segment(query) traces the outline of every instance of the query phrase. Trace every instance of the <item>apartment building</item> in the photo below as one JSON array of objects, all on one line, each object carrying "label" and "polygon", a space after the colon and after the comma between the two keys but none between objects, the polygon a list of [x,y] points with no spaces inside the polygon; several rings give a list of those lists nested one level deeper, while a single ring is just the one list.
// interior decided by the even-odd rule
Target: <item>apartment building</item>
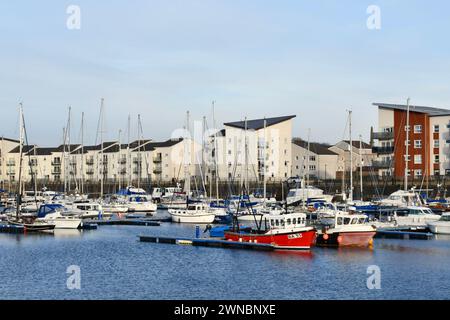
[{"label": "apartment building", "polygon": [[351,149],[350,148],[350,140],[343,140],[338,142],[334,145],[329,147],[329,150],[337,154],[338,155],[337,162],[337,172],[348,172],[351,170],[354,172],[358,170],[362,167],[371,167],[374,160],[376,159],[377,155],[373,153],[371,145],[363,141],[359,140],[352,140]]},{"label": "apartment building", "polygon": [[223,181],[231,180],[240,181],[258,181],[262,180],[265,173],[267,181],[273,181],[287,178],[291,176],[292,168],[292,120],[296,115],[286,116],[256,119],[224,123],[224,129],[215,134],[210,137],[209,142],[205,148],[205,153],[208,155],[209,171],[208,179],[215,179],[216,170],[219,179]]},{"label": "apartment building", "polygon": [[339,155],[331,150],[330,149],[331,146],[326,144],[312,142],[310,143],[299,138],[294,138],[292,141],[292,175],[301,177],[308,173],[312,178],[321,179],[335,179],[338,166],[338,159]]},{"label": "apartment building", "polygon": [[[378,109],[378,131],[372,132],[371,137],[375,145],[373,150],[377,155],[377,160],[374,164],[380,176],[392,175],[398,178],[403,178],[406,170],[408,175],[418,179],[432,175],[439,176],[450,175],[450,161],[449,157],[450,147],[450,110],[446,109],[424,106],[417,106],[411,105],[409,109],[409,129],[406,125],[407,121],[407,105],[380,103],[373,103]],[[408,140],[408,155],[406,158],[406,144]]]},{"label": "apartment building", "polygon": [[[117,141],[105,142],[97,145],[83,146],[79,144],[63,145],[56,147],[45,148],[32,145],[23,146],[22,167],[22,180],[29,183],[34,178],[43,183],[56,182],[64,183],[72,189],[78,187],[81,182],[96,183],[101,181],[118,183],[124,185],[152,181],[170,182],[184,179],[184,167],[188,167],[191,176],[198,174],[198,169],[194,164],[200,148],[199,144],[189,139],[176,138],[161,142],[156,142],[146,139],[134,141],[129,144],[121,144]],[[16,182],[18,178],[20,162],[20,150],[18,141],[9,141],[5,140],[0,150],[2,168],[0,177],[2,182]],[[187,151],[187,156],[183,155]]]}]

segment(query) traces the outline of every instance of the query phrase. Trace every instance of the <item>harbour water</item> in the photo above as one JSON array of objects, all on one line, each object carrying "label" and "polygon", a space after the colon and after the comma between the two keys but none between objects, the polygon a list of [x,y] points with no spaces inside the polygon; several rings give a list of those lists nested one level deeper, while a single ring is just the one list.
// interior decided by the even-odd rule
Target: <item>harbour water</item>
[{"label": "harbour water", "polygon": [[[138,235],[182,236],[195,237],[195,226],[163,223],[158,227],[122,226],[99,226],[98,230],[68,231],[56,230],[53,235],[22,235],[0,234],[0,295],[2,299],[216,299],[321,299],[450,299],[450,281],[448,277],[450,262],[450,237],[439,237],[433,240],[409,240],[375,239],[373,249],[350,249],[314,248],[309,252],[266,252],[145,243],[139,242]],[[69,290],[66,283],[69,276],[66,272],[70,265],[79,265],[81,272],[81,289]],[[367,267],[377,265],[381,271],[381,289],[367,289]]]}]

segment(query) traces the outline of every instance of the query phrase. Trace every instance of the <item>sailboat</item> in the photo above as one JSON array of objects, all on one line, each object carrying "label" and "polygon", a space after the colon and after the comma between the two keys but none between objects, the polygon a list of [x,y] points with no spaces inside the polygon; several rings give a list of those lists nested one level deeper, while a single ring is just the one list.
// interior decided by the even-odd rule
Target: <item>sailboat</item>
[{"label": "sailboat", "polygon": [[16,212],[15,217],[10,217],[7,222],[11,225],[19,226],[23,227],[25,231],[29,232],[38,231],[50,231],[55,228],[55,224],[47,223],[42,221],[38,221],[33,217],[21,217],[22,191],[22,177],[23,151],[24,142],[25,128],[23,112],[23,107],[20,103],[19,110],[19,123],[20,121],[19,130],[19,152],[20,156],[19,165],[18,187],[17,193],[16,208]]},{"label": "sailboat", "polygon": [[194,202],[190,201],[190,166],[191,160],[190,153],[189,128],[189,110],[187,113],[186,136],[184,140],[184,168],[186,199],[186,207],[182,209],[169,209],[169,213],[171,216],[173,222],[182,223],[199,223],[209,224],[213,222],[215,218],[215,214],[209,210],[209,206],[205,203],[201,202]]}]

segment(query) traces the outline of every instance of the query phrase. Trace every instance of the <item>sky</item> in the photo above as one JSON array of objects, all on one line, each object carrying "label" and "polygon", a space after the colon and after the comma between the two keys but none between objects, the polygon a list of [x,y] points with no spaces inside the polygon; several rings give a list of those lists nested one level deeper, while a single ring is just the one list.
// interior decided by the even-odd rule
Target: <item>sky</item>
[{"label": "sky", "polygon": [[[61,145],[70,105],[72,109],[71,142],[80,141],[81,113],[85,113],[85,144],[95,144],[101,97],[105,102],[105,139],[115,140],[122,129],[122,141],[126,141],[127,119],[131,115],[131,140],[138,135],[137,116],[141,115],[144,136],[156,140],[168,140],[174,130],[184,125],[187,109],[191,114],[191,119],[200,121],[206,115],[209,127],[213,126],[211,102],[215,100],[215,115],[217,123],[295,114],[293,135],[306,138],[309,128],[311,141],[334,143],[348,136],[346,132],[347,110],[353,110],[353,134],[368,140],[371,126],[377,127],[377,111],[372,102],[405,103],[408,96],[412,104],[450,108],[450,42],[448,36],[450,29],[450,3],[446,1],[388,0],[384,1],[344,0],[282,0],[278,1],[258,0],[114,0],[30,1],[19,0],[0,2],[0,136],[18,138],[18,103],[23,103],[29,142],[44,146]],[[80,7],[80,29],[67,29],[67,9],[71,4]],[[369,29],[367,7],[377,5],[380,9],[381,29]]]}]

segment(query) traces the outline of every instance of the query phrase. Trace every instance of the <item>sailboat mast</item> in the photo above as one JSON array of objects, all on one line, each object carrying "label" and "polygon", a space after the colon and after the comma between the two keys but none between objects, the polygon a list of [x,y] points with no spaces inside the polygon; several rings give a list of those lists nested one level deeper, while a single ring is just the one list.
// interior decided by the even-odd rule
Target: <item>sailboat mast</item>
[{"label": "sailboat mast", "polygon": [[214,129],[216,130],[214,138],[214,145],[215,151],[214,155],[215,165],[215,176],[216,192],[217,204],[219,204],[219,194],[218,175],[219,175],[218,168],[218,158],[217,160],[218,155],[218,151],[217,134],[217,129],[215,117],[215,101],[213,101],[212,104],[212,112]]},{"label": "sailboat mast", "polygon": [[410,98],[408,98],[407,100],[407,104],[406,125],[406,129],[405,154],[405,162],[404,183],[404,190],[407,191],[408,189],[408,180],[409,156],[409,144],[410,124],[410,114],[409,116],[410,110]]},{"label": "sailboat mast", "polygon": [[350,155],[350,184],[349,199],[352,203],[353,199],[353,150],[352,131],[352,112],[353,111],[349,110],[349,135]]},{"label": "sailboat mast", "polygon": [[101,162],[100,160],[101,168],[100,172],[101,176],[100,196],[100,200],[101,199],[103,198],[104,188],[104,169],[105,171],[104,156],[103,150],[104,148],[103,137],[104,121],[103,116],[104,102],[104,98],[101,98],[100,117],[100,130],[101,150]]},{"label": "sailboat mast", "polygon": [[186,123],[185,142],[185,148],[184,152],[185,162],[185,169],[184,167],[185,173],[185,189],[186,193],[187,203],[190,195],[190,161],[189,142],[188,142],[190,130],[189,122],[190,120],[190,113],[191,112],[187,111]]},{"label": "sailboat mast", "polygon": [[360,143],[360,151],[359,149],[360,157],[360,200],[363,201],[363,165],[362,148],[362,135],[359,135]]},{"label": "sailboat mast", "polygon": [[20,154],[19,163],[19,169],[18,184],[18,188],[16,204],[16,220],[20,219],[19,218],[19,214],[21,209],[22,187],[22,175],[23,153],[23,139],[24,141],[23,132],[23,107],[22,103],[20,103],[19,108],[19,156]]},{"label": "sailboat mast", "polygon": [[81,194],[84,194],[84,112],[82,112],[81,127],[81,157],[80,176],[81,174],[80,184]]},{"label": "sailboat mast", "polygon": [[68,160],[69,174],[68,179],[68,191],[70,191],[71,185],[71,166],[72,168],[71,159],[71,155],[70,157],[71,152],[71,148],[70,143],[71,143],[70,136],[71,135],[70,133],[71,127],[70,129],[71,121],[71,106],[69,106],[69,109],[68,114],[69,112],[68,118],[67,131],[68,149],[68,156],[67,154]]},{"label": "sailboat mast", "polygon": [[245,184],[246,192],[249,193],[249,188],[248,169],[248,146],[247,133],[248,127],[247,116],[245,119],[245,133],[244,137],[245,143]]},{"label": "sailboat mast", "polygon": [[306,201],[308,200],[309,196],[310,172],[310,134],[311,130],[309,127],[308,132],[308,139],[307,146],[308,150],[307,159],[307,165],[306,163],[307,169],[307,174],[306,179],[307,177],[306,184]]},{"label": "sailboat mast", "polygon": [[120,191],[121,187],[121,170],[122,168],[120,163],[121,153],[121,135],[122,131],[123,130],[119,129],[118,145],[119,145],[118,157],[119,159],[117,167],[118,184],[119,184],[118,188]]},{"label": "sailboat mast", "polygon": [[263,155],[262,153],[263,159],[263,191],[264,203],[266,202],[267,196],[267,189],[266,170],[266,155],[267,135],[267,121],[265,117],[264,118],[264,136]]},{"label": "sailboat mast", "polygon": [[128,142],[127,149],[127,170],[128,186],[131,186],[132,174],[132,169],[131,156],[130,147],[131,127],[131,117],[132,116],[128,115],[127,135]]},{"label": "sailboat mast", "polygon": [[140,188],[141,170],[142,163],[141,162],[141,143],[140,124],[140,114],[138,114],[138,169],[138,173],[137,188]]}]

